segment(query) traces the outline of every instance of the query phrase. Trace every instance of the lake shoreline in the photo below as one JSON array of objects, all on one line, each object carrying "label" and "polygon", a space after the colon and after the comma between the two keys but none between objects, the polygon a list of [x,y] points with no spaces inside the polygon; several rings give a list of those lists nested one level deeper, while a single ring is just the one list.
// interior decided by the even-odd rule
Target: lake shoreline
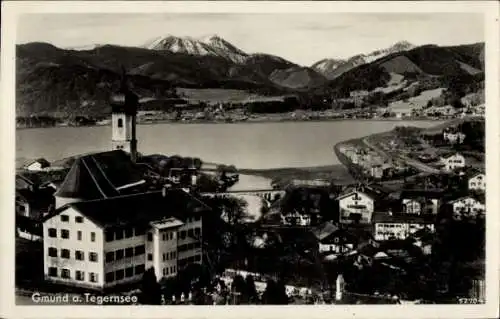
[{"label": "lake shoreline", "polygon": [[[215,125],[240,124],[248,124],[275,123],[289,123],[293,122],[300,123],[306,123],[310,122],[314,123],[329,122],[343,122],[356,121],[379,122],[417,122],[421,121],[430,122],[434,121],[439,122],[445,121],[447,120],[436,118],[346,118],[326,119],[310,119],[306,120],[296,119],[261,119],[242,121],[235,121],[231,122],[221,121],[194,120],[188,121],[156,120],[158,121],[138,121],[137,126],[148,126],[162,124],[190,125],[199,124]],[[65,127],[72,128],[98,127],[109,126],[111,123],[103,123],[101,124],[97,123],[92,125],[65,125],[43,126],[31,126],[27,127],[23,126],[16,126],[16,130],[23,130],[47,128],[61,128]]]}]

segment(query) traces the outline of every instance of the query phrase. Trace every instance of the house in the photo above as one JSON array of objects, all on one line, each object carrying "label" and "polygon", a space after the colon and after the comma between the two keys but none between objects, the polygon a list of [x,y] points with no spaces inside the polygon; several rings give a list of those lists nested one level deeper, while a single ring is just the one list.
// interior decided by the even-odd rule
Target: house
[{"label": "house", "polygon": [[477,172],[468,179],[468,189],[472,191],[480,191],[485,192],[486,190],[486,178],[485,174],[481,172]]},{"label": "house", "polygon": [[400,197],[402,208],[401,206],[401,211],[403,214],[414,215],[435,215],[439,212],[440,204],[440,200],[444,195],[444,193],[440,191],[422,190],[405,190],[401,192]]},{"label": "house", "polygon": [[466,164],[465,157],[462,155],[458,153],[449,156],[441,157],[441,162],[444,166],[445,171],[449,172],[453,171],[457,169],[464,168]]},{"label": "house", "polygon": [[43,246],[45,279],[51,282],[86,288],[101,290],[118,285],[140,281],[145,270],[153,268],[157,278],[175,276],[179,270],[191,263],[202,263],[201,237],[202,233],[202,215],[211,209],[181,188],[167,190],[118,196],[92,200],[69,202],[58,208],[51,214],[46,216],[43,221]]},{"label": "house", "polygon": [[453,216],[456,219],[461,219],[465,217],[480,217],[484,215],[486,209],[484,196],[466,196],[454,200],[449,202],[452,208]]},{"label": "house", "polygon": [[405,239],[420,230],[425,229],[431,232],[435,232],[434,219],[432,218],[428,218],[421,216],[414,216],[399,214],[381,213],[377,213],[373,215],[374,235],[375,240],[382,241],[396,239]]},{"label": "house", "polygon": [[50,207],[54,205],[53,190],[49,189],[42,188],[37,190],[23,189],[16,189],[15,200],[15,205],[16,215],[23,216],[27,217],[34,220],[40,220],[44,215],[48,213]]},{"label": "house", "polygon": [[39,158],[31,162],[25,166],[25,169],[29,171],[40,171],[46,168],[50,167],[50,162],[43,158]]},{"label": "house", "polygon": [[374,164],[376,165],[372,165],[370,169],[370,174],[372,178],[377,179],[381,179],[384,175],[384,170],[381,164]]},{"label": "house", "polygon": [[330,222],[326,222],[314,229],[312,232],[318,242],[319,253],[331,254],[335,253],[336,254],[345,253],[351,251],[355,248],[358,241],[355,235],[351,233],[345,229],[341,229]]},{"label": "house", "polygon": [[347,191],[340,195],[337,199],[339,206],[340,217],[339,220],[342,223],[358,223],[369,224],[374,210],[375,201],[377,194],[369,188],[365,187],[359,187],[348,191]]},{"label": "house", "polygon": [[462,144],[467,136],[465,134],[455,129],[449,128],[447,128],[443,130],[443,140],[448,143],[451,144]]}]

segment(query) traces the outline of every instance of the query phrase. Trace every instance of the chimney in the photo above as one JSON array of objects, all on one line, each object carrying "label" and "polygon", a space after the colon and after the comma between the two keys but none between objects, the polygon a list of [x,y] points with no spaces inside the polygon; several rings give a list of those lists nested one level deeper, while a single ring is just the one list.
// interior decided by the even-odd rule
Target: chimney
[{"label": "chimney", "polygon": [[337,301],[341,301],[343,296],[343,292],[345,283],[342,274],[340,274],[337,276],[336,283],[336,289],[335,300]]}]

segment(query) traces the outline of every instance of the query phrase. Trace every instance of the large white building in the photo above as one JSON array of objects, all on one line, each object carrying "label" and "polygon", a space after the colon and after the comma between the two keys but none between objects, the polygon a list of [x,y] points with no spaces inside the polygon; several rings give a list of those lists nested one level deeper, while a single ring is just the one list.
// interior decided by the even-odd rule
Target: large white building
[{"label": "large white building", "polygon": [[126,195],[110,198],[69,203],[57,209],[45,218],[43,225],[44,251],[44,271],[46,280],[77,286],[102,289],[139,280],[146,269],[153,267],[158,280],[164,277],[176,275],[179,270],[191,263],[201,263],[202,259],[201,238],[202,234],[201,217],[209,208],[193,196],[181,189],[170,190]]},{"label": "large white building", "polygon": [[342,223],[354,223],[358,222],[363,224],[367,224],[371,223],[371,218],[374,211],[375,199],[375,194],[368,189],[353,189],[355,190],[348,191],[338,197],[339,210],[340,214],[339,221]]},{"label": "large white building", "polygon": [[430,232],[435,232],[434,220],[426,219],[421,217],[405,215],[393,215],[383,213],[385,214],[375,214],[373,222],[374,224],[374,239],[380,241],[395,239],[405,239],[414,234],[420,230],[426,229]]},{"label": "large white building", "polygon": [[470,217],[474,218],[477,217],[484,216],[486,209],[484,198],[469,196],[459,198],[450,202],[453,211],[453,215],[455,219],[461,219],[465,217]]}]

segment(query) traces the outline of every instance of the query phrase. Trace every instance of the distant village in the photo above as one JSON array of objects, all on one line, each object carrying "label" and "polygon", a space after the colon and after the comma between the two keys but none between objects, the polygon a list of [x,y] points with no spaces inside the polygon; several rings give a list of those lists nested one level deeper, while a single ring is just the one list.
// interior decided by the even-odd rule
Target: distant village
[{"label": "distant village", "polygon": [[[343,304],[400,303],[457,303],[460,298],[473,298],[484,302],[485,290],[484,267],[484,238],[486,178],[484,168],[484,120],[469,120],[467,116],[457,124],[432,130],[414,130],[402,127],[388,133],[343,143],[335,147],[336,154],[356,180],[354,184],[336,184],[327,180],[293,180],[286,186],[260,190],[232,191],[231,187],[239,179],[235,168],[205,169],[202,160],[140,154],[136,132],[138,98],[124,82],[122,88],[111,97],[111,151],[79,155],[53,163],[41,158],[25,164],[16,174],[16,283],[19,295],[33,291],[93,291],[101,293],[138,294],[142,304]],[[259,208],[253,217],[248,215],[248,203],[242,203],[242,195],[258,199]]]}]

